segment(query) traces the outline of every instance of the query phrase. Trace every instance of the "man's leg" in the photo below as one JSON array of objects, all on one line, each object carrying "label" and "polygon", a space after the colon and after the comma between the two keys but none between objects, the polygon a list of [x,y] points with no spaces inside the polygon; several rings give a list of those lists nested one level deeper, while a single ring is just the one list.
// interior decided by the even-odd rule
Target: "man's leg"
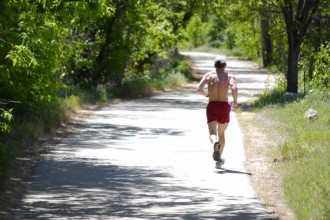
[{"label": "man's leg", "polygon": [[209,137],[212,144],[213,146],[217,141],[218,143],[218,139],[217,135],[218,137],[217,126],[218,125],[217,121],[212,121],[208,123],[209,133]]},{"label": "man's leg", "polygon": [[220,146],[219,153],[220,151],[220,156],[221,156],[224,149],[225,143],[225,130],[227,129],[228,125],[228,123],[223,124],[219,123],[218,124],[218,134]]},{"label": "man's leg", "polygon": [[208,123],[210,138],[211,144],[212,142],[213,150],[213,155],[212,153],[213,160],[218,161],[219,161],[220,155],[220,147],[218,137],[218,125],[217,121],[212,121]]}]

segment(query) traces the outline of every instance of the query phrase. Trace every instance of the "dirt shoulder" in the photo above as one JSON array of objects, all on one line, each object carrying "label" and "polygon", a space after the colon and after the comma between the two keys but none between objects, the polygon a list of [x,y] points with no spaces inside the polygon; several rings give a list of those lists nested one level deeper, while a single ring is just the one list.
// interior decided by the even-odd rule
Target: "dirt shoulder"
[{"label": "dirt shoulder", "polygon": [[280,170],[281,166],[278,162],[279,149],[277,149],[273,139],[267,131],[270,127],[267,123],[267,119],[261,115],[263,113],[255,113],[245,109],[237,114],[240,126],[243,133],[246,156],[246,164],[248,171],[252,173],[252,181],[258,195],[269,211],[271,212],[275,219],[291,220],[295,219],[294,214],[287,204],[282,187],[282,177],[280,174]]}]

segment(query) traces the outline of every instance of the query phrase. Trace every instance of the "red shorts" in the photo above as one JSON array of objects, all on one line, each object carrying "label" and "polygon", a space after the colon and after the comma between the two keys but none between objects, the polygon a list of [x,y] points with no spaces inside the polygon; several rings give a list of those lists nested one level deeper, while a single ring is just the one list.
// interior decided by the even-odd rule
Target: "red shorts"
[{"label": "red shorts", "polygon": [[214,101],[212,101],[208,103],[206,111],[207,119],[207,123],[211,122],[212,121],[217,121],[217,122],[222,124],[227,123],[229,123],[230,119],[230,113],[231,107],[228,102]]}]

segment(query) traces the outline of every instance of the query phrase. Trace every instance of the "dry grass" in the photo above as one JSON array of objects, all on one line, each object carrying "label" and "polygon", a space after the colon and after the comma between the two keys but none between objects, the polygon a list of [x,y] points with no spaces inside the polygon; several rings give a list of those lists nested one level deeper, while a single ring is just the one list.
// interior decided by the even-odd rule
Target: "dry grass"
[{"label": "dry grass", "polygon": [[265,123],[270,123],[267,119],[254,112],[244,111],[237,114],[238,119],[240,123],[242,131],[244,135],[244,142],[247,158],[246,164],[247,168],[252,174],[252,180],[255,187],[260,198],[267,208],[273,215],[274,219],[282,219],[288,220],[295,219],[294,214],[287,204],[282,187],[282,178],[279,172],[280,168],[279,164],[273,161],[277,161],[277,157],[280,153],[274,143],[274,136],[269,133]]}]

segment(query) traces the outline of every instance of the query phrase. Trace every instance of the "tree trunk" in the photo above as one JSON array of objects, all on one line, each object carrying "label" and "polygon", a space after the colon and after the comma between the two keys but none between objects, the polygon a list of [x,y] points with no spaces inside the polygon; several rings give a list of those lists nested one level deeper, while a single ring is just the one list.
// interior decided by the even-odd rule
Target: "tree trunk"
[{"label": "tree trunk", "polygon": [[288,60],[287,83],[287,92],[291,92],[298,93],[298,65],[300,49],[302,43],[307,30],[320,3],[320,0],[299,0],[296,6],[296,11],[294,11],[293,4],[292,0],[284,0],[281,7],[285,20],[286,26],[286,30],[288,38],[289,49],[288,54]]},{"label": "tree trunk", "polygon": [[261,29],[262,47],[262,51],[263,65],[264,67],[268,67],[272,62],[273,47],[272,44],[271,38],[269,32],[269,21],[266,13],[265,12],[261,12],[260,14],[261,16],[260,25]]},{"label": "tree trunk", "polygon": [[290,48],[290,45],[289,48],[288,61],[287,80],[287,92],[297,93],[298,91],[298,70],[299,54],[299,50],[297,50],[294,48]]}]

